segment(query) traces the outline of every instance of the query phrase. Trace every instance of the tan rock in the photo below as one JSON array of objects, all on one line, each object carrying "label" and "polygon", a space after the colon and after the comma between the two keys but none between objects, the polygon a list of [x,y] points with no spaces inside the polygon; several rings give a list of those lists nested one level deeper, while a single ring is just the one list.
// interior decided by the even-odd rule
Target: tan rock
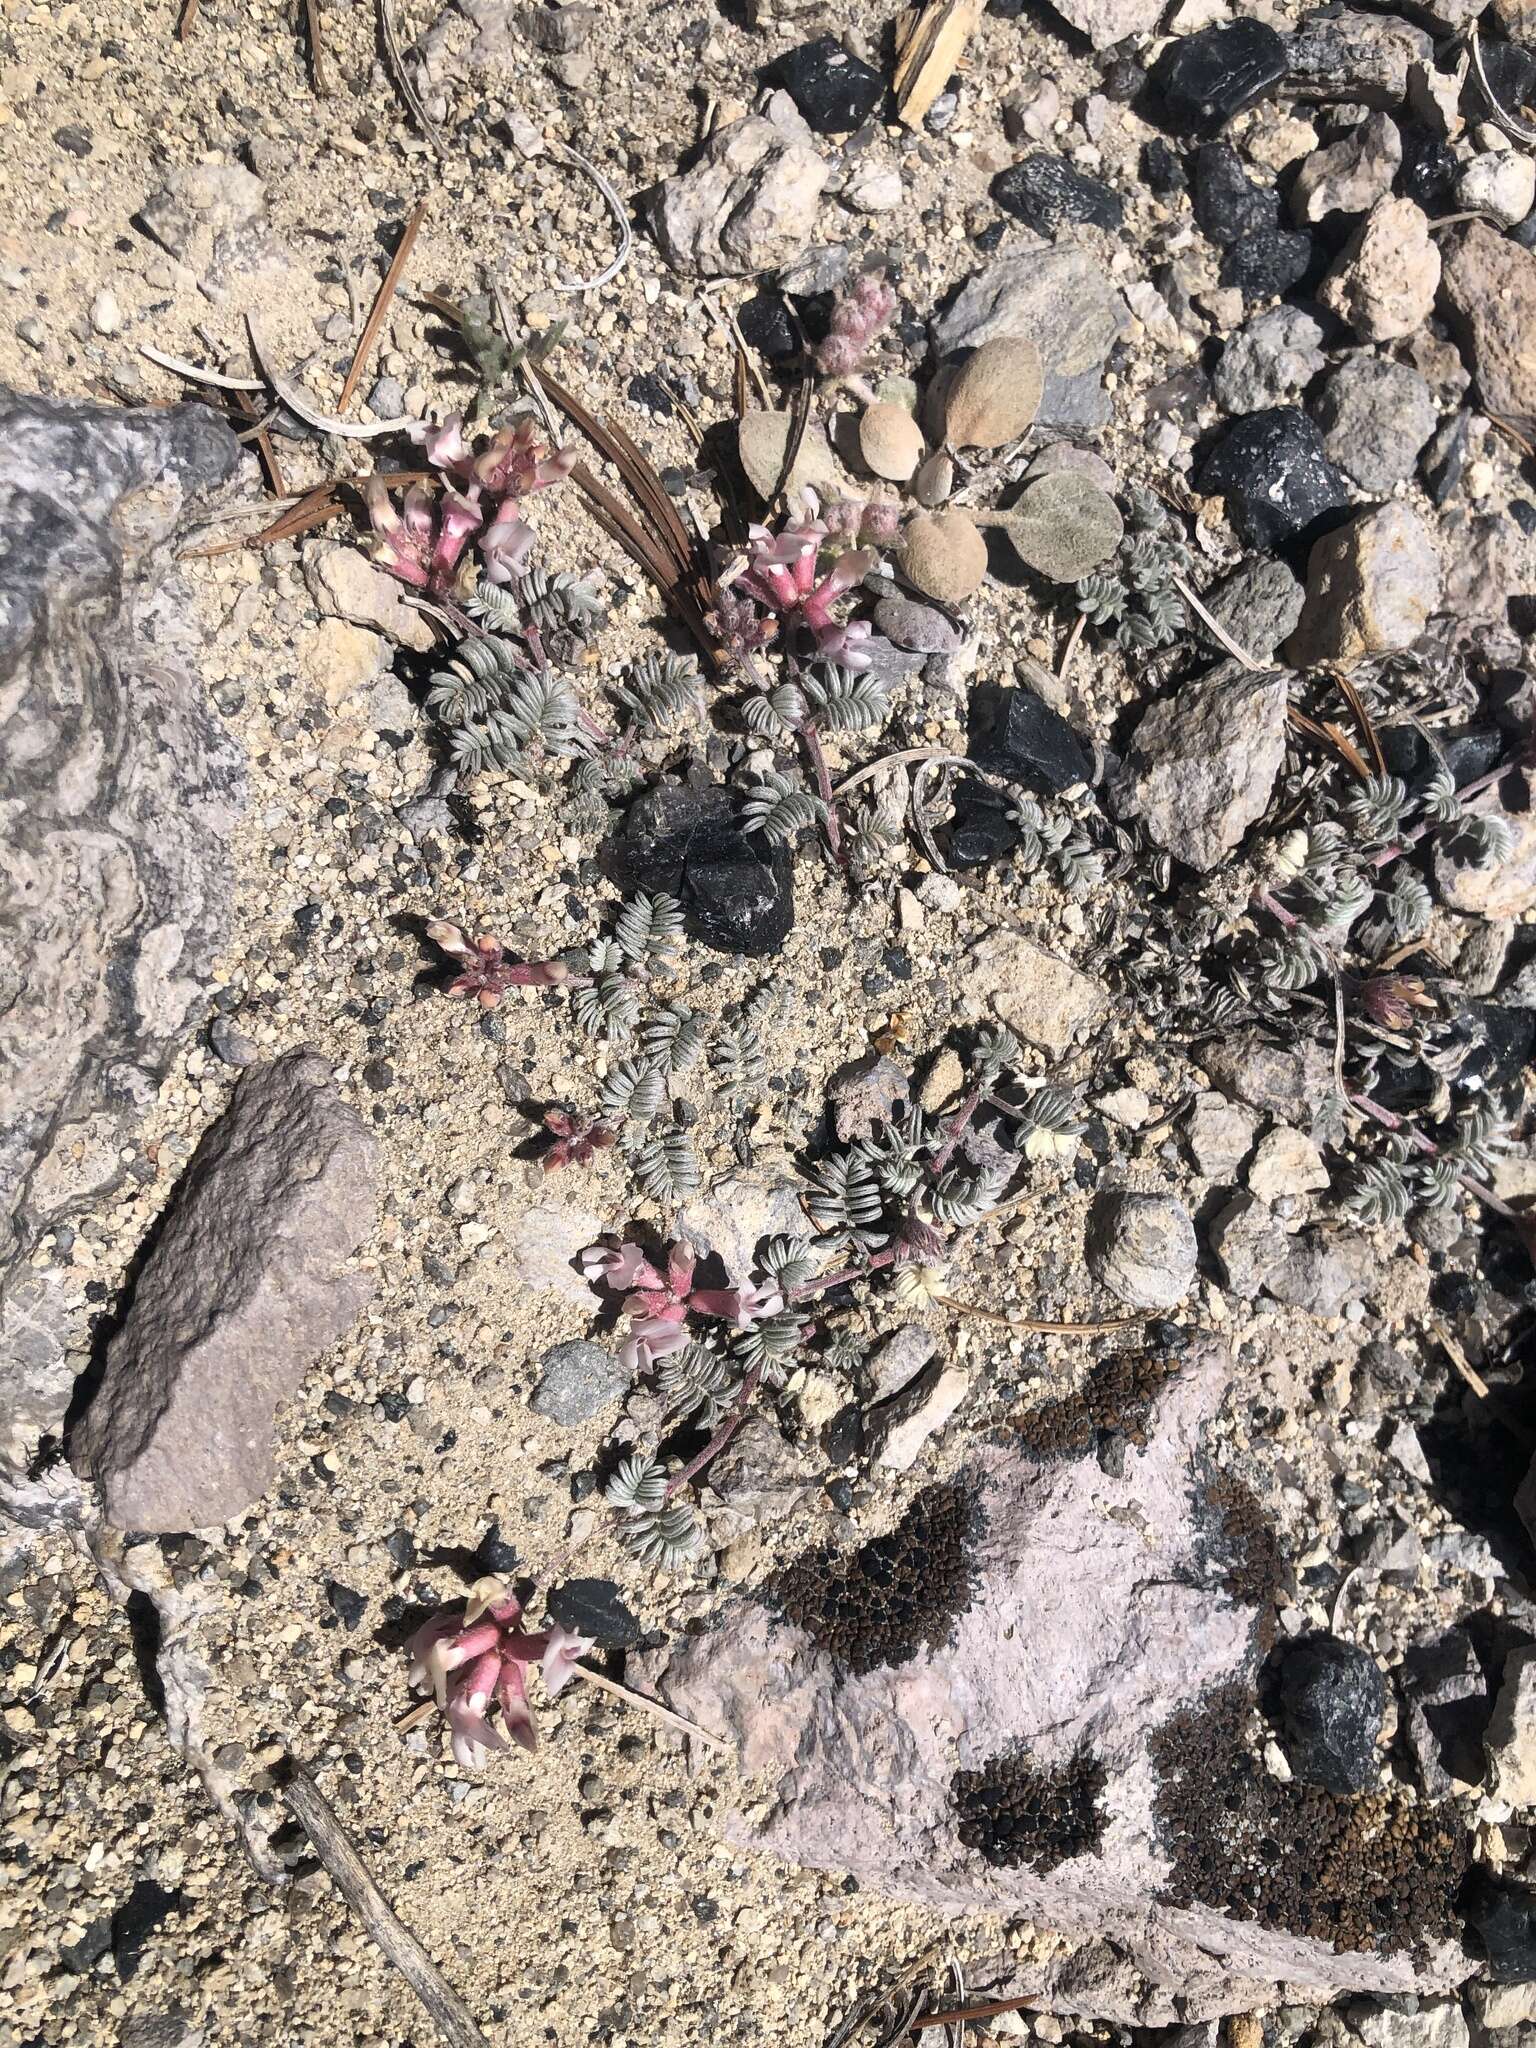
[{"label": "tan rock", "polygon": [[1479,393],[1485,406],[1497,412],[1525,416],[1536,413],[1536,255],[1485,224],[1478,223],[1456,233],[1445,257],[1444,287],[1454,323],[1469,348]]},{"label": "tan rock", "polygon": [[1395,501],[1359,515],[1315,544],[1309,560],[1306,598],[1299,626],[1287,644],[1287,656],[1297,667],[1325,664],[1349,665],[1370,655],[1407,648],[1418,638],[1441,599],[1441,567],[1433,536],[1415,511]]},{"label": "tan rock", "polygon": [[306,543],[303,554],[303,572],[309,591],[323,614],[374,630],[418,653],[432,650],[436,639],[426,617],[404,602],[401,585],[354,547],[323,540]]},{"label": "tan rock", "polygon": [[387,663],[387,644],[380,635],[338,618],[327,618],[300,634],[295,648],[300,673],[322,691],[327,703],[334,709],[366,690],[377,678]]},{"label": "tan rock", "polygon": [[1431,315],[1441,274],[1441,257],[1422,210],[1409,198],[1387,197],[1378,201],[1348,244],[1319,292],[1319,300],[1367,340],[1391,340],[1409,335]]},{"label": "tan rock", "polygon": [[1505,1660],[1501,1689],[1485,1736],[1490,1772],[1490,1789],[1495,1797],[1517,1809],[1536,1807],[1536,1647],[1513,1650]]},{"label": "tan rock", "polygon": [[1451,909],[1492,918],[1514,918],[1536,908],[1536,794],[1531,787],[1531,778],[1525,776],[1525,806],[1506,812],[1480,801],[1475,808],[1481,814],[1503,817],[1514,834],[1509,852],[1484,868],[1455,862],[1444,845],[1436,853],[1436,884],[1443,899]]},{"label": "tan rock", "polygon": [[998,929],[981,939],[969,952],[968,992],[985,1002],[995,1016],[1028,1043],[1056,1055],[1066,1052],[1078,1034],[1097,1021],[1105,1009],[1105,992],[1099,983],[1012,930]]}]

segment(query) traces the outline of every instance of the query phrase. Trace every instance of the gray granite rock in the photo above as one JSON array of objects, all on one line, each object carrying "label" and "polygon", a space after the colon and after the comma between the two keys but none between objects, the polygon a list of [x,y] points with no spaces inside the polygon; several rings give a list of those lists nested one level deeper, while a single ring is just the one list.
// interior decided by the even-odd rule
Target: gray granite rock
[{"label": "gray granite rock", "polygon": [[1408,365],[1362,351],[1348,355],[1319,391],[1314,409],[1329,458],[1365,491],[1386,492],[1411,476],[1420,453],[1437,428],[1438,410],[1426,379]]},{"label": "gray granite rock", "polygon": [[543,1355],[539,1382],[529,1403],[535,1413],[564,1427],[575,1427],[589,1420],[625,1393],[630,1379],[611,1354],[595,1343],[579,1339],[557,1344]]},{"label": "gray granite rock", "polygon": [[234,474],[239,444],[210,408],[190,405],[140,411],[0,393],[0,879],[0,1433],[0,1500],[45,1435],[58,1435],[73,1378],[85,1361],[87,1305],[71,1271],[30,1263],[40,1237],[98,1201],[121,1177],[123,1147],[211,987],[211,966],[228,933],[232,884],[229,842],[244,799],[243,759],[205,703],[195,672],[200,647],[173,566],[175,548],[201,504]]},{"label": "gray granite rock", "polygon": [[1171,1196],[1119,1190],[1098,1195],[1089,1214],[1086,1250],[1089,1271],[1120,1300],[1136,1309],[1169,1309],[1183,1299],[1193,1282],[1199,1252],[1192,1219],[1181,1203]]},{"label": "gray granite rock", "polygon": [[1253,316],[1225,345],[1212,386],[1218,403],[1230,414],[1245,414],[1288,403],[1300,394],[1324,366],[1321,326],[1303,310],[1280,304]]},{"label": "gray granite rock", "polygon": [[1121,816],[1140,818],[1156,843],[1201,872],[1219,865],[1264,811],[1284,758],[1289,679],[1283,671],[1255,673],[1230,660],[1147,710],[1134,731],[1126,760],[1110,791]]},{"label": "gray granite rock", "polygon": [[230,1106],[199,1144],[137,1281],[123,1326],[109,1345],[102,1382],[71,1441],[71,1461],[99,1490],[108,1524],[123,1530],[171,1533],[217,1524],[241,1513],[268,1490],[274,1476],[272,1430],[276,1406],[294,1393],[315,1358],[351,1325],[372,1292],[373,1276],[351,1261],[375,1221],[378,1142],[337,1092],[325,1061],[299,1051],[243,1075]]}]

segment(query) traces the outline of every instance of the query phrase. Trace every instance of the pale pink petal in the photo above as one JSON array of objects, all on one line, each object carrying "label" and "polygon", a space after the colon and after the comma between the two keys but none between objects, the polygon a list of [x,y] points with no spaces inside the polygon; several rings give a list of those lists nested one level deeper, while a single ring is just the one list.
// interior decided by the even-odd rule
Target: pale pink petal
[{"label": "pale pink petal", "polygon": [[537,1737],[532,1714],[527,1702],[521,1661],[514,1656],[502,1658],[496,1688],[496,1697],[501,1707],[503,1726],[512,1738],[531,1753],[537,1750]]},{"label": "pale pink petal", "polygon": [[585,1638],[555,1624],[548,1632],[548,1642],[543,1657],[541,1669],[546,1692],[553,1699],[575,1674],[580,1659],[591,1651],[594,1639]]}]

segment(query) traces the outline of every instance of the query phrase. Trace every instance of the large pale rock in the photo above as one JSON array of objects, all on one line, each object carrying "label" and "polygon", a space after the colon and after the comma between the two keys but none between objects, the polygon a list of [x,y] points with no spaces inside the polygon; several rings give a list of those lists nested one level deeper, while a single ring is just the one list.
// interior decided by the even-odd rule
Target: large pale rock
[{"label": "large pale rock", "polygon": [[318,1354],[350,1327],[372,1291],[372,1276],[350,1262],[375,1220],[378,1141],[336,1091],[326,1062],[302,1051],[245,1072],[229,1109],[200,1143],[135,1288],[125,1323],[109,1347],[103,1380],[71,1443],[72,1462],[99,1487],[108,1523],[123,1530],[170,1532],[217,1524],[240,1514],[267,1490],[273,1478],[272,1426],[277,1405],[292,1395]]},{"label": "large pale rock", "polygon": [[1067,1051],[1080,1033],[1090,1028],[1102,1016],[1106,999],[1103,987],[1067,962],[1039,948],[1015,931],[999,929],[985,936],[971,950],[965,985],[967,995],[987,1004],[992,1014],[1030,1044],[1057,1055]]},{"label": "large pale rock", "polygon": [[1286,655],[1297,668],[1328,663],[1348,668],[1371,655],[1405,650],[1418,639],[1441,599],[1441,569],[1433,535],[1417,512],[1405,504],[1394,501],[1358,515],[1314,544],[1309,558],[1306,599],[1298,629],[1287,644]]},{"label": "large pale rock", "polygon": [[40,1238],[108,1193],[122,1173],[122,1147],[211,987],[211,966],[228,933],[232,885],[229,843],[244,797],[242,756],[205,703],[194,671],[199,647],[172,558],[200,503],[233,474],[240,455],[234,436],[207,406],[137,411],[0,394],[0,958],[0,1497],[15,1505],[11,1484],[42,1436],[57,1435],[88,1338],[82,1283],[69,1269],[32,1263]]},{"label": "large pale rock", "polygon": [[1445,254],[1444,291],[1454,322],[1470,348],[1472,364],[1483,405],[1494,411],[1526,417],[1536,414],[1536,255],[1482,222],[1457,232]]},{"label": "large pale rock", "polygon": [[1052,0],[1053,11],[1088,38],[1096,50],[1107,49],[1132,35],[1149,33],[1156,28],[1166,8],[1166,0]]},{"label": "large pale rock", "polygon": [[941,358],[977,348],[998,337],[1022,337],[1034,343],[1049,377],[1070,378],[1097,369],[1132,322],[1122,297],[1103,268],[1087,251],[1070,244],[1053,246],[1030,234],[1013,235],[986,268],[973,274],[932,328],[933,347]]},{"label": "large pale rock", "polygon": [[[754,1775],[752,1803],[725,1819],[727,1837],[780,1861],[854,1874],[864,1888],[960,1914],[1000,1914],[1117,1945],[1134,1969],[1085,1973],[1068,1988],[1049,1964],[1023,1966],[1011,1987],[1063,2010],[1149,2025],[1253,2008],[1281,1981],[1310,2003],[1348,1989],[1431,1990],[1468,1974],[1467,1959],[1444,1945],[1414,1954],[1339,1953],[1322,1940],[1168,1899],[1169,1857],[1157,1812],[1161,1776],[1151,1745],[1173,1716],[1226,1685],[1248,1688],[1262,1653],[1251,1577],[1233,1578],[1219,1518],[1207,1503],[1202,1437],[1231,1384],[1232,1361],[1222,1346],[1198,1339],[1121,1460],[1100,1457],[1095,1446],[1036,1456],[1004,1443],[973,1451],[957,1477],[977,1490],[969,1602],[954,1595],[952,1550],[926,1551],[910,1570],[944,1577],[919,1597],[943,1604],[922,1631],[896,1635],[890,1664],[839,1654],[836,1630],[860,1626],[861,1602],[838,1600],[855,1622],[794,1621],[770,1600],[743,1598],[726,1604],[709,1632],[644,1662],[642,1676],[683,1713],[735,1744],[743,1770]],[[1103,1770],[1098,1841],[1043,1869],[995,1864],[960,1842],[953,1779],[1006,1754],[1024,1754],[1035,1771],[1060,1772],[1085,1755]]]},{"label": "large pale rock", "polygon": [[701,277],[742,275],[787,265],[802,253],[814,228],[817,206],[830,171],[805,130],[797,135],[761,116],[748,115],[715,131],[693,167],[663,181],[652,196],[649,219],[664,257],[678,271]]},{"label": "large pale rock", "polygon": [[1141,819],[1155,842],[1202,872],[1218,866],[1264,811],[1284,758],[1289,679],[1284,671],[1254,673],[1228,661],[1147,711],[1135,729],[1126,761],[1111,790],[1120,815]]},{"label": "large pale rock", "polygon": [[1348,244],[1318,294],[1320,301],[1366,339],[1384,341],[1413,334],[1430,317],[1441,276],[1441,257],[1424,213],[1410,198],[1389,196],[1378,201]]}]

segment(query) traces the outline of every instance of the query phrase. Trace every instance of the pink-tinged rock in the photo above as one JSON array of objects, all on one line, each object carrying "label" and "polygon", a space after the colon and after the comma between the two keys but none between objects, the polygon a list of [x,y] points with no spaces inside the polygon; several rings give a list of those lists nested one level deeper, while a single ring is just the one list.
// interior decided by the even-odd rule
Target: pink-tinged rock
[{"label": "pink-tinged rock", "polygon": [[1378,201],[1348,244],[1318,293],[1320,302],[1346,322],[1364,339],[1386,341],[1410,335],[1430,317],[1441,276],[1441,257],[1422,210],[1409,198],[1389,196]]},{"label": "pink-tinged rock", "polygon": [[[1250,1685],[1259,1661],[1259,1611],[1230,1592],[1204,1491],[1203,1434],[1231,1385],[1234,1364],[1224,1346],[1200,1339],[1151,1410],[1144,1447],[1101,1459],[1095,1449],[1036,1459],[1003,1444],[974,1451],[957,1476],[975,1487],[979,1510],[970,1601],[943,1645],[857,1675],[765,1600],[744,1598],[726,1606],[709,1632],[642,1662],[642,1678],[685,1715],[736,1744],[741,1770],[756,1776],[751,1807],[726,1819],[728,1838],[785,1862],[856,1875],[866,1889],[960,1914],[1002,1914],[1090,1940],[1069,1968],[1021,1965],[1010,1988],[1062,2010],[1154,2025],[1271,2003],[1278,1983],[1310,2001],[1348,1990],[1430,1990],[1461,1980],[1471,1965],[1445,1945],[1420,1956],[1336,1953],[1322,1941],[1227,1917],[1214,1907],[1167,1902],[1170,1862],[1155,1811],[1159,1782],[1148,1744],[1172,1717],[1226,1684]],[[1005,1753],[1025,1752],[1033,1769],[1055,1771],[1086,1750],[1104,1769],[1099,1843],[1043,1871],[995,1864],[960,1843],[951,1780]],[[1119,1968],[1102,1968],[1111,1947],[1122,1955]]]},{"label": "pink-tinged rock", "polygon": [[1444,291],[1456,329],[1467,344],[1482,404],[1493,411],[1527,417],[1536,411],[1536,255],[1480,221],[1457,233],[1445,256]]},{"label": "pink-tinged rock", "polygon": [[1375,654],[1405,650],[1417,640],[1441,600],[1441,568],[1434,537],[1422,518],[1410,506],[1394,501],[1359,514],[1315,543],[1309,557],[1306,600],[1297,630],[1287,645],[1287,656],[1298,667],[1326,664],[1350,666]]},{"label": "pink-tinged rock", "polygon": [[213,1525],[237,1516],[267,1491],[274,1477],[272,1436],[275,1411],[297,1388],[316,1357],[352,1324],[372,1292],[373,1278],[350,1261],[375,1221],[378,1142],[336,1091],[326,1062],[301,1051],[245,1073],[227,1112],[202,1139],[135,1288],[125,1323],[109,1347],[103,1383],[72,1440],[71,1462],[98,1487],[109,1524],[131,1531],[174,1532]]}]

